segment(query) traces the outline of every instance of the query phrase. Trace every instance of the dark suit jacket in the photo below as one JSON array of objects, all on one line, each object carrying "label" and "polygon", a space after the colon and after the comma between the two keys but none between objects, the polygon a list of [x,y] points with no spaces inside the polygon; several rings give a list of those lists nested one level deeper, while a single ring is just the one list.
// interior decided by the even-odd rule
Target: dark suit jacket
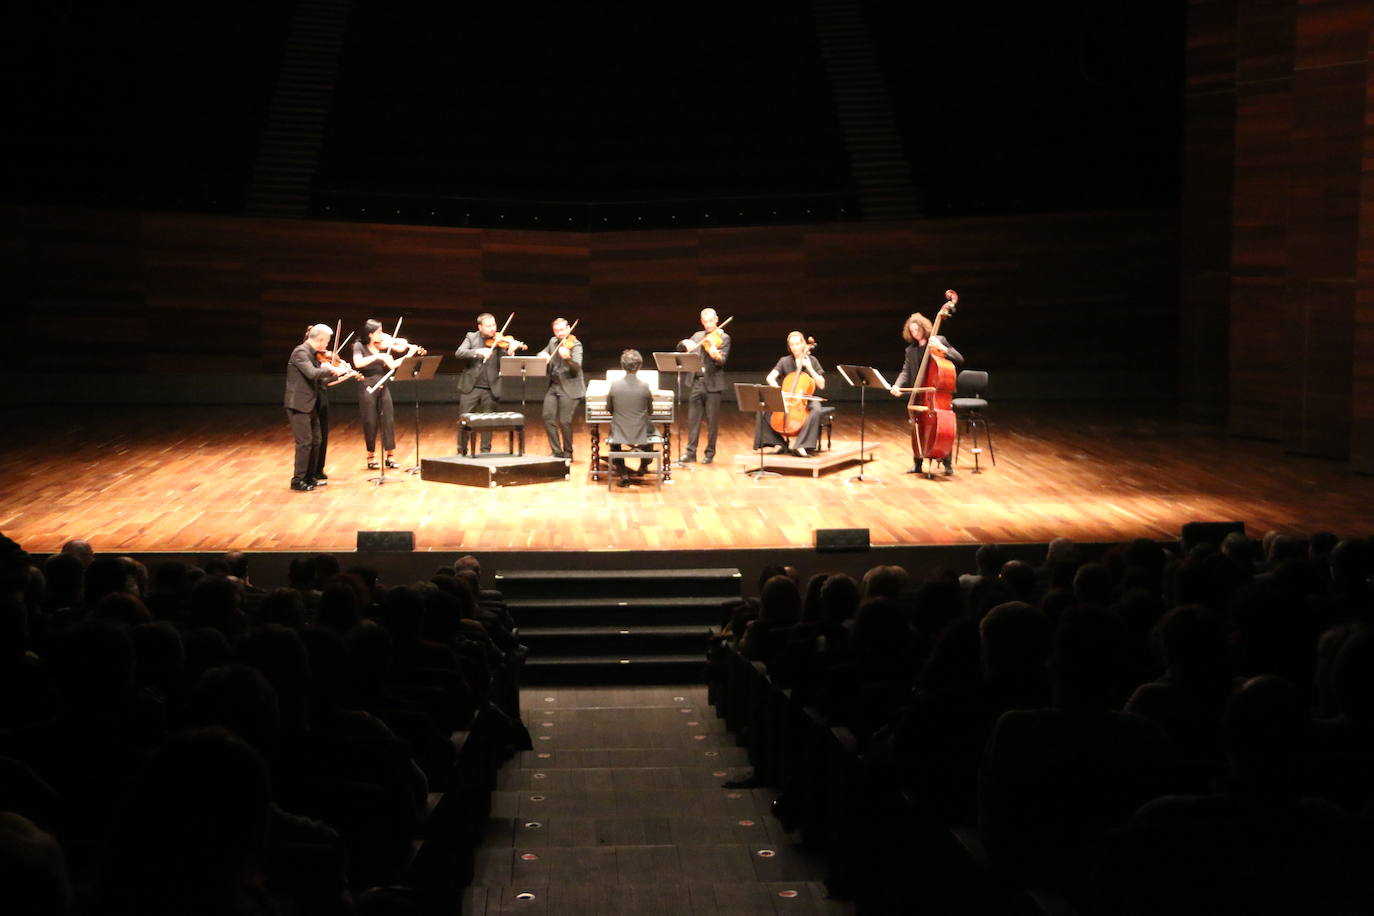
[{"label": "dark suit jacket", "polygon": [[[570,398],[581,398],[585,396],[585,377],[582,371],[583,346],[579,340],[573,347],[571,359],[566,361],[560,356],[555,355],[548,363],[549,387]],[[558,346],[558,338],[551,338],[549,344],[540,352],[555,353]]]},{"label": "dark suit jacket", "polygon": [[[704,349],[698,348],[702,358],[704,376],[703,381],[705,390],[709,392],[723,392],[725,388],[725,366],[728,362],[731,340],[730,335],[722,330],[721,361],[718,363],[707,354]],[[705,330],[698,330],[690,339],[694,342],[700,342],[705,336]]]},{"label": "dark suit jacket", "polygon": [[643,445],[656,432],[652,420],[652,392],[648,384],[636,375],[627,375],[611,383],[607,398],[607,408],[611,415],[610,442],[623,445]]},{"label": "dark suit jacket", "polygon": [[489,360],[474,352],[485,345],[480,333],[475,330],[467,333],[463,341],[454,353],[462,368],[458,378],[458,389],[460,394],[467,394],[477,387],[479,379],[485,379],[486,387],[490,388],[494,397],[499,397],[501,380],[499,373],[499,361],[504,351],[491,354]]},{"label": "dark suit jacket", "polygon": [[[898,388],[910,386],[915,387],[915,377],[919,369],[925,347],[915,344],[911,344],[906,348],[904,362],[901,372],[893,385]],[[964,364],[964,359],[960,353],[950,345],[943,335],[937,335],[935,339],[942,343],[947,348],[947,357],[955,364],[956,368],[961,368]]]},{"label": "dark suit jacket", "polygon": [[308,342],[303,342],[293,349],[288,362],[284,401],[284,406],[289,409],[309,413],[324,399],[324,380],[334,376],[331,367],[316,364],[314,350]]}]

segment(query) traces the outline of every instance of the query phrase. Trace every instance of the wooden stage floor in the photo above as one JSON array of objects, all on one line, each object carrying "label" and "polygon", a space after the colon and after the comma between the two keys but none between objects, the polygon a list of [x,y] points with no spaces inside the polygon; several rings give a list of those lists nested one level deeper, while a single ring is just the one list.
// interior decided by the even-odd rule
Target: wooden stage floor
[{"label": "wooden stage floor", "polygon": [[[882,445],[866,473],[882,483],[851,485],[856,465],[755,482],[730,460],[752,444],[752,423],[732,409],[723,410],[717,463],[680,472],[659,492],[649,485],[610,490],[588,480],[588,436],[580,419],[575,428],[578,449],[571,480],[487,490],[410,478],[378,488],[369,482],[355,407],[335,405],[328,457],[329,486],[304,494],[287,489],[293,449],[282,409],[271,406],[71,409],[60,419],[36,420],[28,412],[5,410],[12,432],[24,430],[24,442],[12,442],[0,460],[0,530],[32,552],[49,552],[71,537],[86,537],[101,551],[352,551],[358,530],[412,530],[419,550],[655,550],[810,547],[815,528],[868,528],[874,546],[1044,541],[1062,534],[1085,542],[1175,536],[1188,520],[1242,520],[1255,535],[1270,529],[1369,534],[1374,513],[1374,480],[1353,474],[1344,463],[1284,454],[1277,444],[1230,438],[1217,429],[1176,421],[1161,406],[998,404],[994,414],[998,464],[975,476],[966,451],[953,477],[928,480],[907,474],[909,443],[901,404],[887,403],[869,411],[868,438]],[[454,453],[455,407],[423,405],[422,454],[431,458]],[[538,403],[529,404],[528,452],[547,452]],[[400,408],[400,463],[411,464],[414,446],[410,411]],[[845,405],[835,423],[836,438],[858,438],[857,405]]]}]

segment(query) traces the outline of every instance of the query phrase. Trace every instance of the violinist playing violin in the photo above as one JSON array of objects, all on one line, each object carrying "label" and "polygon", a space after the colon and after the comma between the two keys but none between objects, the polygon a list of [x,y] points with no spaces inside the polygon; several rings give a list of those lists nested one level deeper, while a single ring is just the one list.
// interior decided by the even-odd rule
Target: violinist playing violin
[{"label": "violinist playing violin", "polygon": [[379,423],[385,452],[384,460],[388,468],[399,467],[394,458],[395,447],[394,407],[389,385],[383,384],[374,391],[370,390],[407,357],[424,349],[385,333],[382,324],[374,319],[367,319],[363,324],[353,345],[353,363],[362,375],[358,396],[359,409],[367,453],[366,460],[368,470],[378,470],[375,448]]},{"label": "violinist playing violin", "polygon": [[[818,447],[821,422],[826,415],[833,413],[834,408],[823,406],[816,396],[826,385],[825,371],[811,351],[814,345],[799,331],[790,331],[787,337],[788,355],[781,358],[766,377],[766,384],[783,389],[785,405],[790,409],[784,414],[757,413],[754,446],[755,450],[770,447],[777,453],[789,451],[789,440],[786,431],[795,429],[790,436],[790,451],[800,457],[806,457]],[[793,421],[800,419],[800,429]]]},{"label": "violinist playing violin", "polygon": [[714,309],[705,307],[700,314],[702,330],[679,342],[677,350],[689,352],[698,351],[702,354],[703,370],[694,377],[689,395],[689,410],[686,449],[681,461],[688,463],[697,461],[697,446],[703,414],[707,422],[708,436],[702,463],[710,465],[716,452],[719,412],[725,385],[724,369],[728,359],[731,342],[729,334],[725,332]]},{"label": "violinist playing violin", "polygon": [[324,385],[326,380],[350,375],[354,369],[334,354],[332,359],[323,358],[334,330],[323,324],[316,324],[310,328],[304,341],[292,350],[287,364],[284,403],[295,444],[294,466],[290,486],[293,491],[310,491],[317,487],[317,479],[311,475],[320,469],[321,430],[320,410],[325,398]]},{"label": "violinist playing violin", "polygon": [[[454,353],[462,368],[458,377],[459,413],[495,413],[500,395],[501,379],[499,372],[501,355],[514,355],[519,349],[526,349],[526,345],[498,330],[495,317],[490,313],[482,313],[477,318],[477,330],[468,333]],[[482,454],[491,452],[492,430],[482,430],[480,448]]]},{"label": "violinist playing violin", "polygon": [[581,342],[572,334],[568,321],[562,317],[553,319],[552,330],[553,336],[540,354],[547,362],[548,386],[543,403],[543,414],[551,456],[573,460],[572,422],[579,401],[585,397],[585,380],[582,369],[584,348]]},{"label": "violinist playing violin", "polygon": [[[932,337],[933,323],[921,313],[912,313],[903,326],[902,337],[907,344],[903,366],[890,392],[895,397],[905,397],[910,391],[909,386],[917,384],[915,380],[920,368],[925,350],[928,345],[954,363],[956,368],[964,366],[964,357],[950,345],[944,334]],[[953,454],[945,456],[943,461],[946,476],[953,475]],[[913,466],[906,473],[921,473],[921,461],[919,456],[913,454]]]}]

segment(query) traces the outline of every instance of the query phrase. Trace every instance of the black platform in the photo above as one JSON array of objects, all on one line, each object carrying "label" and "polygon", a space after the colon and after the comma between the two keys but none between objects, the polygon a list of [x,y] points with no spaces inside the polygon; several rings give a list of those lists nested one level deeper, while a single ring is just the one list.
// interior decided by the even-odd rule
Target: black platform
[{"label": "black platform", "polygon": [[491,455],[472,457],[454,456],[421,459],[421,479],[487,488],[537,483],[569,479],[568,463],[565,459],[550,457],[507,455]]}]

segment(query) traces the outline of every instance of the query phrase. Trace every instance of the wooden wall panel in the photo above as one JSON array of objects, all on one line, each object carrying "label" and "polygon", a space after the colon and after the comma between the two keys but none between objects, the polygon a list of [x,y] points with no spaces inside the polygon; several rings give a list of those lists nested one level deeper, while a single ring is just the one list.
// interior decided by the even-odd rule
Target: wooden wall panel
[{"label": "wooden wall panel", "polygon": [[1360,214],[1357,259],[1357,283],[1353,322],[1351,461],[1357,471],[1374,475],[1374,28],[1371,28],[1365,56],[1365,83],[1360,188]]},{"label": "wooden wall panel", "polygon": [[901,321],[914,309],[934,315],[948,286],[958,289],[964,301],[947,331],[977,366],[1071,375],[1083,371],[1150,369],[1169,362],[1157,328],[1172,327],[1176,315],[1177,213],[1162,211],[598,234],[435,228],[177,215],[94,214],[82,211],[9,208],[3,244],[21,257],[24,281],[2,291],[40,342],[63,340],[82,348],[119,344],[119,354],[98,369],[160,374],[276,372],[309,323],[342,319],[348,330],[370,315],[388,323],[405,314],[405,333],[438,353],[451,352],[480,310],[517,314],[511,331],[532,344],[545,342],[553,315],[582,318],[590,372],[613,367],[622,348],[666,349],[698,327],[697,311],[706,304],[735,319],[733,370],[762,372],[783,354],[784,333],[798,327],[819,339],[824,363],[867,362],[895,372],[901,358]]},{"label": "wooden wall panel", "polygon": [[1233,190],[1232,271],[1229,347],[1229,429],[1236,434],[1276,438],[1281,410],[1291,408],[1277,382],[1289,365],[1278,332],[1291,318],[1285,304],[1291,171],[1292,93],[1296,0],[1242,0],[1238,7],[1235,154]]},{"label": "wooden wall panel", "polygon": [[1353,357],[1352,341],[1359,228],[1360,172],[1364,126],[1366,69],[1363,48],[1367,44],[1374,7],[1365,2],[1357,9],[1344,1],[1302,5],[1298,14],[1294,84],[1294,121],[1287,252],[1288,274],[1287,293],[1295,320],[1293,356],[1299,361],[1300,397],[1297,422],[1285,425],[1284,445],[1294,451],[1345,459],[1349,454]]},{"label": "wooden wall panel", "polygon": [[1230,304],[1230,268],[1235,139],[1236,0],[1189,0],[1183,112],[1183,188],[1180,210],[1179,394],[1182,412],[1192,419],[1224,423],[1227,413]]}]

